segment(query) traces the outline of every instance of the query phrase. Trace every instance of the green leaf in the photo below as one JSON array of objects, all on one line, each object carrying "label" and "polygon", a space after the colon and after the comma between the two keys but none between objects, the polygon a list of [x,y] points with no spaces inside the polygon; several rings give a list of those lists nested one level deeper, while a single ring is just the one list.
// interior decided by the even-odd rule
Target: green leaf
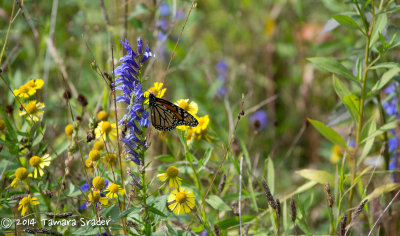
[{"label": "green leaf", "polygon": [[243,154],[249,169],[251,169],[251,163],[250,158],[246,145],[242,139],[240,139],[240,142]]},{"label": "green leaf", "polygon": [[370,201],[371,200],[378,197],[383,194],[389,192],[396,190],[400,188],[400,184],[398,183],[392,183],[390,184],[386,184],[381,186],[374,189],[374,191],[364,198],[364,200],[367,199]]},{"label": "green leaf", "polygon": [[379,37],[379,33],[383,33],[382,32],[385,28],[387,24],[388,19],[386,14],[379,14],[376,19],[371,35],[371,37],[369,47],[371,48],[375,43],[378,39]]},{"label": "green leaf", "polygon": [[[223,220],[217,222],[216,225],[218,225],[219,228],[223,230],[227,229],[231,227],[234,227],[239,225],[239,217],[233,217]],[[255,218],[254,216],[247,215],[243,215],[242,218],[242,223],[246,223],[249,222]]]},{"label": "green leaf", "polygon": [[327,126],[321,122],[316,120],[308,119],[309,122],[326,138],[333,143],[338,145],[342,147],[347,149],[347,146],[345,142],[339,134],[331,128]]},{"label": "green leaf", "polygon": [[217,210],[224,211],[231,211],[231,209],[219,196],[215,195],[210,195],[206,200],[207,203],[215,209]]},{"label": "green leaf", "polygon": [[338,79],[334,74],[333,77],[333,85],[336,93],[343,102],[345,96],[350,95],[351,93],[347,88],[341,81],[342,80]]},{"label": "green leaf", "polygon": [[147,208],[150,212],[154,212],[153,213],[163,217],[167,217],[164,213],[159,210],[158,209],[151,206],[147,206]]},{"label": "green leaf", "polygon": [[133,208],[130,208],[120,213],[116,218],[116,220],[117,220],[124,217],[128,215],[132,212],[135,211],[139,212],[140,210],[140,209],[132,207]]},{"label": "green leaf", "polygon": [[155,159],[160,161],[167,162],[175,162],[176,160],[176,158],[174,156],[170,155],[160,155],[156,157],[155,158]]},{"label": "green leaf", "polygon": [[400,71],[400,67],[394,67],[386,72],[382,75],[381,79],[378,80],[371,90],[372,92],[373,94],[381,89],[392,80],[393,77],[397,75]]},{"label": "green leaf", "polygon": [[358,98],[357,96],[353,94],[348,94],[350,95],[346,95],[343,99],[343,101],[347,109],[352,117],[355,124],[359,123],[358,122],[359,114],[360,106],[359,108],[360,103]]},{"label": "green leaf", "polygon": [[[361,133],[361,139],[363,139],[374,133],[376,130],[376,123],[374,118],[372,116],[370,119],[364,126]],[[358,161],[358,164],[362,162],[369,153],[372,148],[374,143],[374,139],[369,139],[365,144],[363,148],[361,156]]]},{"label": "green leaf", "polygon": [[272,195],[274,195],[275,185],[275,174],[274,165],[272,159],[269,157],[268,156],[267,163],[267,183],[270,189]]},{"label": "green leaf", "polygon": [[325,171],[320,170],[308,169],[304,169],[295,171],[295,172],[304,178],[308,179],[315,182],[323,184],[328,183],[332,186],[334,185],[334,176],[333,176],[329,173]]},{"label": "green leaf", "polygon": [[321,57],[315,57],[311,58],[308,58],[309,61],[316,66],[321,69],[335,74],[340,75],[352,81],[357,82],[358,85],[360,83],[359,82],[353,74],[345,67],[340,63],[334,59],[333,58]]},{"label": "green leaf", "polygon": [[186,152],[185,157],[188,162],[192,163],[194,159],[193,156],[190,152]]},{"label": "green leaf", "polygon": [[206,165],[210,159],[212,155],[213,149],[212,147],[209,147],[206,151],[202,159],[200,160],[202,161],[200,167],[199,165],[198,171],[201,171]]},{"label": "green leaf", "polygon": [[355,29],[360,29],[359,25],[350,17],[346,15],[336,15],[332,17],[340,24],[344,26],[348,27],[352,29],[357,28]]},{"label": "green leaf", "polygon": [[395,120],[391,122],[384,125],[374,132],[360,142],[360,144],[362,144],[367,141],[371,139],[373,139],[377,136],[384,133],[385,132],[389,130],[394,129],[397,127],[397,120]]},{"label": "green leaf", "polygon": [[397,67],[399,67],[399,64],[394,62],[383,62],[385,63],[381,63],[374,66],[370,67],[371,70],[376,69],[380,69],[385,68],[389,69]]},{"label": "green leaf", "polygon": [[250,199],[252,203],[252,205],[255,211],[258,212],[258,207],[255,194],[252,181],[251,180],[251,176],[249,172],[248,176],[249,176],[248,182],[249,180],[249,191]]}]

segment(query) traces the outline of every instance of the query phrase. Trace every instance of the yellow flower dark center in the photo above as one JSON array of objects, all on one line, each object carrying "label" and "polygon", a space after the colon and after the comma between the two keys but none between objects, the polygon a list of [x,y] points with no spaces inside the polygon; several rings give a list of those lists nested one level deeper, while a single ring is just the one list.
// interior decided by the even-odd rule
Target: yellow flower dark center
[{"label": "yellow flower dark center", "polygon": [[190,110],[189,104],[185,101],[183,101],[180,103],[180,107],[185,110]]},{"label": "yellow flower dark center", "polygon": [[187,198],[186,194],[183,192],[178,192],[176,195],[176,200],[178,203],[182,203],[181,204],[185,202]]},{"label": "yellow flower dark center", "polygon": [[99,151],[94,149],[95,150],[91,150],[89,154],[89,157],[94,161],[98,161],[100,159],[100,155],[101,156]]},{"label": "yellow flower dark center", "polygon": [[34,157],[31,157],[29,161],[30,165],[36,168],[40,166],[38,165],[40,165],[42,160],[41,159],[41,158],[37,156],[32,156]]},{"label": "yellow flower dark center", "polygon": [[110,132],[112,128],[110,122],[106,121],[104,123],[103,121],[101,128],[102,132],[107,134],[108,133]]},{"label": "yellow flower dark center", "polygon": [[109,187],[110,192],[113,193],[117,193],[119,188],[118,185],[114,184],[111,184]]},{"label": "yellow flower dark center", "polygon": [[85,160],[85,166],[88,168],[92,168],[93,166],[93,162],[91,158],[89,158]]},{"label": "yellow flower dark center", "polygon": [[37,111],[36,103],[34,102],[30,102],[25,108],[28,114],[35,114]]},{"label": "yellow flower dark center", "polygon": [[33,87],[31,88],[35,87],[35,82],[32,80],[28,82],[27,81],[26,86],[31,87]]},{"label": "yellow flower dark center", "polygon": [[102,141],[96,141],[94,144],[94,149],[99,150],[103,150],[104,149],[104,145]]},{"label": "yellow flower dark center", "polygon": [[21,93],[27,93],[29,91],[29,87],[28,87],[24,85],[22,85],[19,89]]},{"label": "yellow flower dark center", "polygon": [[107,120],[108,116],[107,112],[106,112],[102,110],[103,111],[99,111],[97,115],[98,120],[104,121]]},{"label": "yellow flower dark center", "polygon": [[109,163],[113,165],[116,164],[117,158],[117,156],[116,155],[111,153],[112,154],[107,154],[104,156],[106,163]]},{"label": "yellow flower dark center", "polygon": [[101,197],[99,191],[93,191],[93,196],[91,192],[89,195],[89,201],[91,202],[95,202],[93,203],[99,202]]},{"label": "yellow flower dark center", "polygon": [[168,177],[170,178],[174,178],[178,176],[179,172],[177,168],[173,166],[171,166],[167,168],[167,172],[166,172]]},{"label": "yellow flower dark center", "polygon": [[28,197],[24,197],[23,199],[20,199],[22,200],[18,203],[25,206],[29,204],[30,203],[30,199],[29,196]]},{"label": "yellow flower dark center", "polygon": [[22,167],[21,167],[17,169],[15,173],[17,179],[22,180],[26,179],[28,175],[28,170],[26,168]]},{"label": "yellow flower dark center", "polygon": [[101,190],[103,189],[105,185],[105,181],[104,178],[103,178],[99,176],[97,177],[95,177],[92,182],[93,185],[95,189]]}]

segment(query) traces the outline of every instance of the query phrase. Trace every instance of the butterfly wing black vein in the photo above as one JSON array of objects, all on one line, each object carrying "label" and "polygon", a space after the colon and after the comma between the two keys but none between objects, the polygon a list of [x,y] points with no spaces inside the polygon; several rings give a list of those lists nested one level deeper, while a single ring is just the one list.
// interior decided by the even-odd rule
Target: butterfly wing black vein
[{"label": "butterfly wing black vein", "polygon": [[178,106],[166,100],[155,97],[154,95],[150,93],[149,98],[149,103],[151,114],[151,122],[155,129],[162,131],[169,131],[173,130],[176,126],[183,125],[193,127],[197,126],[198,122],[196,118],[186,111]]}]

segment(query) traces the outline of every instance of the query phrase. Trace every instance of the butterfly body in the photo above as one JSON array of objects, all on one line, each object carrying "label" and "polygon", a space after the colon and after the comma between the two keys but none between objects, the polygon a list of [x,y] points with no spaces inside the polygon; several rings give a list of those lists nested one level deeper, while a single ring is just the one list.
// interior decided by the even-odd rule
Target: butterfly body
[{"label": "butterfly body", "polygon": [[176,105],[166,100],[157,97],[150,93],[149,98],[149,104],[151,112],[151,122],[155,129],[162,131],[169,131],[174,130],[176,126],[183,125],[187,126],[194,127],[198,125],[198,120],[189,113],[183,109]]}]

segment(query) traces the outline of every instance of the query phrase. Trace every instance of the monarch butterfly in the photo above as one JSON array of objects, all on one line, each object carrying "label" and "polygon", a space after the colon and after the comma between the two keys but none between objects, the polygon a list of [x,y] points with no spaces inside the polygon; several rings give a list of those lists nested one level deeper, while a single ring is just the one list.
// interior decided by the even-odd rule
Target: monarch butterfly
[{"label": "monarch butterfly", "polygon": [[155,129],[162,131],[169,131],[173,130],[176,126],[183,125],[193,127],[197,126],[198,122],[196,118],[186,111],[178,106],[166,100],[158,98],[151,93],[150,92],[149,99],[149,103],[151,114],[151,122]]}]

